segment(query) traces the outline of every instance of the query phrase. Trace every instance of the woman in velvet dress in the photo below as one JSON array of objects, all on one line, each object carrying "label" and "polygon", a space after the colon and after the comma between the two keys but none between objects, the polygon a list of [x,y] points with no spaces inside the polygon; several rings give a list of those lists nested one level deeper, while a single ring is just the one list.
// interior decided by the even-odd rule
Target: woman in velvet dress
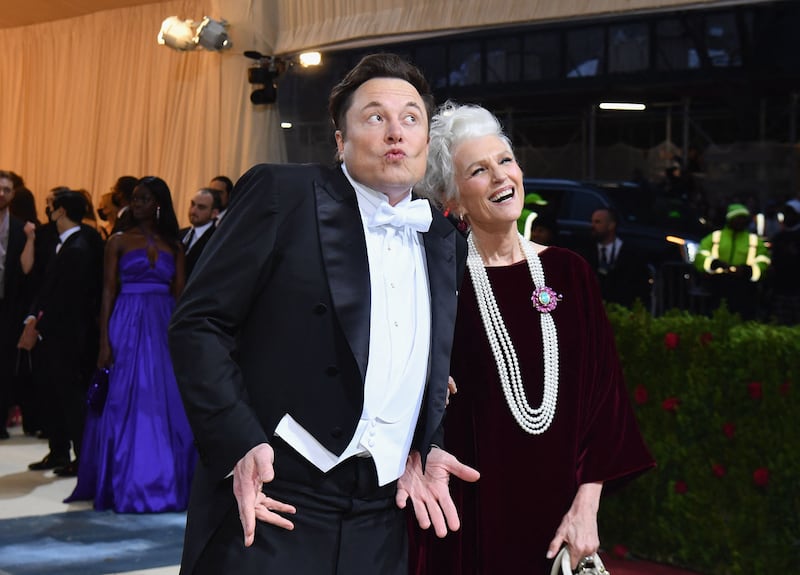
[{"label": "woman in velvet dress", "polygon": [[495,117],[483,108],[447,103],[432,120],[427,174],[420,187],[470,226],[468,268],[461,286],[451,368],[459,392],[450,398],[445,425],[446,449],[482,473],[477,484],[451,483],[463,528],[442,541],[420,535],[411,556],[418,574],[509,575],[549,573],[555,554],[567,544],[572,566],[599,549],[597,515],[601,491],[651,467],[654,463],[640,435],[625,387],[610,325],[604,311],[594,273],[580,256],[562,248],[531,243],[518,234],[516,223],[523,207],[522,175],[509,142]]},{"label": "woman in velvet dress", "polygon": [[77,487],[68,500],[94,499],[94,508],[136,513],[186,510],[196,457],[193,439],[176,384],[167,344],[167,328],[175,303],[184,286],[184,252],[178,240],[178,226],[168,187],[159,177],[145,177],[139,181],[133,193],[130,207],[136,225],[110,237],[106,245],[98,368],[109,368],[109,391],[102,414],[98,416],[90,410],[84,438],[84,449],[79,465]]}]

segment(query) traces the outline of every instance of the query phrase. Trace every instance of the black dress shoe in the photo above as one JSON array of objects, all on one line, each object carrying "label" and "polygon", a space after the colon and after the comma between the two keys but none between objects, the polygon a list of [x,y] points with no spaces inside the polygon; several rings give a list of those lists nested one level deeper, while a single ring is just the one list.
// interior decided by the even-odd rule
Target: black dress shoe
[{"label": "black dress shoe", "polygon": [[35,471],[53,469],[67,466],[70,462],[68,456],[57,456],[49,452],[41,461],[32,463],[28,465],[29,470],[37,470]]},{"label": "black dress shoe", "polygon": [[73,461],[62,467],[58,467],[54,469],[55,475],[62,477],[76,477],[78,474],[78,461]]}]

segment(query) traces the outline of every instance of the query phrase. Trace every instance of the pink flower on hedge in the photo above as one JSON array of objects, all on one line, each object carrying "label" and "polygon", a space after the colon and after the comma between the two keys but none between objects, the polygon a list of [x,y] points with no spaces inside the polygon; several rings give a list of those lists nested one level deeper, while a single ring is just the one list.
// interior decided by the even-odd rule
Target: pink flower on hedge
[{"label": "pink flower on hedge", "polygon": [[662,403],[662,408],[667,411],[673,412],[676,411],[680,401],[677,397],[671,397],[666,399]]},{"label": "pink flower on hedge", "polygon": [[753,473],[753,480],[755,484],[760,487],[764,487],[768,484],[769,480],[769,473],[768,469],[762,467],[757,469]]},{"label": "pink flower on hedge", "polygon": [[676,480],[674,487],[674,491],[678,494],[685,494],[688,490],[688,486],[686,482],[681,480],[677,481]]},{"label": "pink flower on hedge", "polygon": [[713,338],[712,334],[709,332],[704,332],[700,337],[700,342],[704,347],[709,345],[712,342]]},{"label": "pink flower on hedge", "polygon": [[664,344],[666,348],[671,350],[677,348],[679,341],[679,335],[673,332],[667,332],[664,337]]},{"label": "pink flower on hedge", "polygon": [[748,392],[751,398],[755,400],[760,400],[763,396],[762,384],[759,382],[752,382],[748,384]]},{"label": "pink flower on hedge", "polygon": [[785,397],[789,395],[790,386],[790,382],[791,381],[787,380],[783,382],[783,383],[779,385],[779,393],[780,395]]},{"label": "pink flower on hedge", "polygon": [[724,466],[720,464],[713,464],[712,467],[712,473],[717,477],[721,478],[725,476],[727,472]]},{"label": "pink flower on hedge", "polygon": [[723,434],[727,437],[732,439],[735,434],[736,430],[736,426],[730,422],[726,422],[722,427]]},{"label": "pink flower on hedge", "polygon": [[615,544],[612,549],[612,555],[619,558],[624,558],[628,556],[629,552],[628,548],[624,545],[620,544]]},{"label": "pink flower on hedge", "polygon": [[641,385],[637,385],[634,391],[634,400],[637,405],[642,405],[648,401],[648,394],[647,390],[644,386],[640,384]]}]

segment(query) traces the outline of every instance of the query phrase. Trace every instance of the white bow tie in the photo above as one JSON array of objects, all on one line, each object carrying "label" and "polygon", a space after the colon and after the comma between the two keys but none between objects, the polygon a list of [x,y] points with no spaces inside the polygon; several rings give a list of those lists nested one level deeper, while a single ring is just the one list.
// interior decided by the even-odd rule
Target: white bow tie
[{"label": "white bow tie", "polygon": [[429,230],[432,220],[432,215],[430,205],[427,199],[417,199],[400,208],[394,207],[386,202],[381,202],[369,223],[369,227],[388,226],[399,228],[410,228],[416,231],[425,232]]}]

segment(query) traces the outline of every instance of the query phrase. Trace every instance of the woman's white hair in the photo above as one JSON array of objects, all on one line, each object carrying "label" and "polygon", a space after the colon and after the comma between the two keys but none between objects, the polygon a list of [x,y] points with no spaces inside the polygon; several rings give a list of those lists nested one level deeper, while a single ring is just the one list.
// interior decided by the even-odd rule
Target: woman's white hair
[{"label": "woman's white hair", "polygon": [[493,114],[484,108],[476,105],[461,105],[448,100],[437,111],[431,121],[429,150],[425,176],[415,189],[418,194],[428,197],[443,205],[459,198],[455,178],[452,152],[461,143],[466,140],[491,135],[496,136],[508,144],[510,150],[512,150],[511,142],[505,134],[499,121]]}]

